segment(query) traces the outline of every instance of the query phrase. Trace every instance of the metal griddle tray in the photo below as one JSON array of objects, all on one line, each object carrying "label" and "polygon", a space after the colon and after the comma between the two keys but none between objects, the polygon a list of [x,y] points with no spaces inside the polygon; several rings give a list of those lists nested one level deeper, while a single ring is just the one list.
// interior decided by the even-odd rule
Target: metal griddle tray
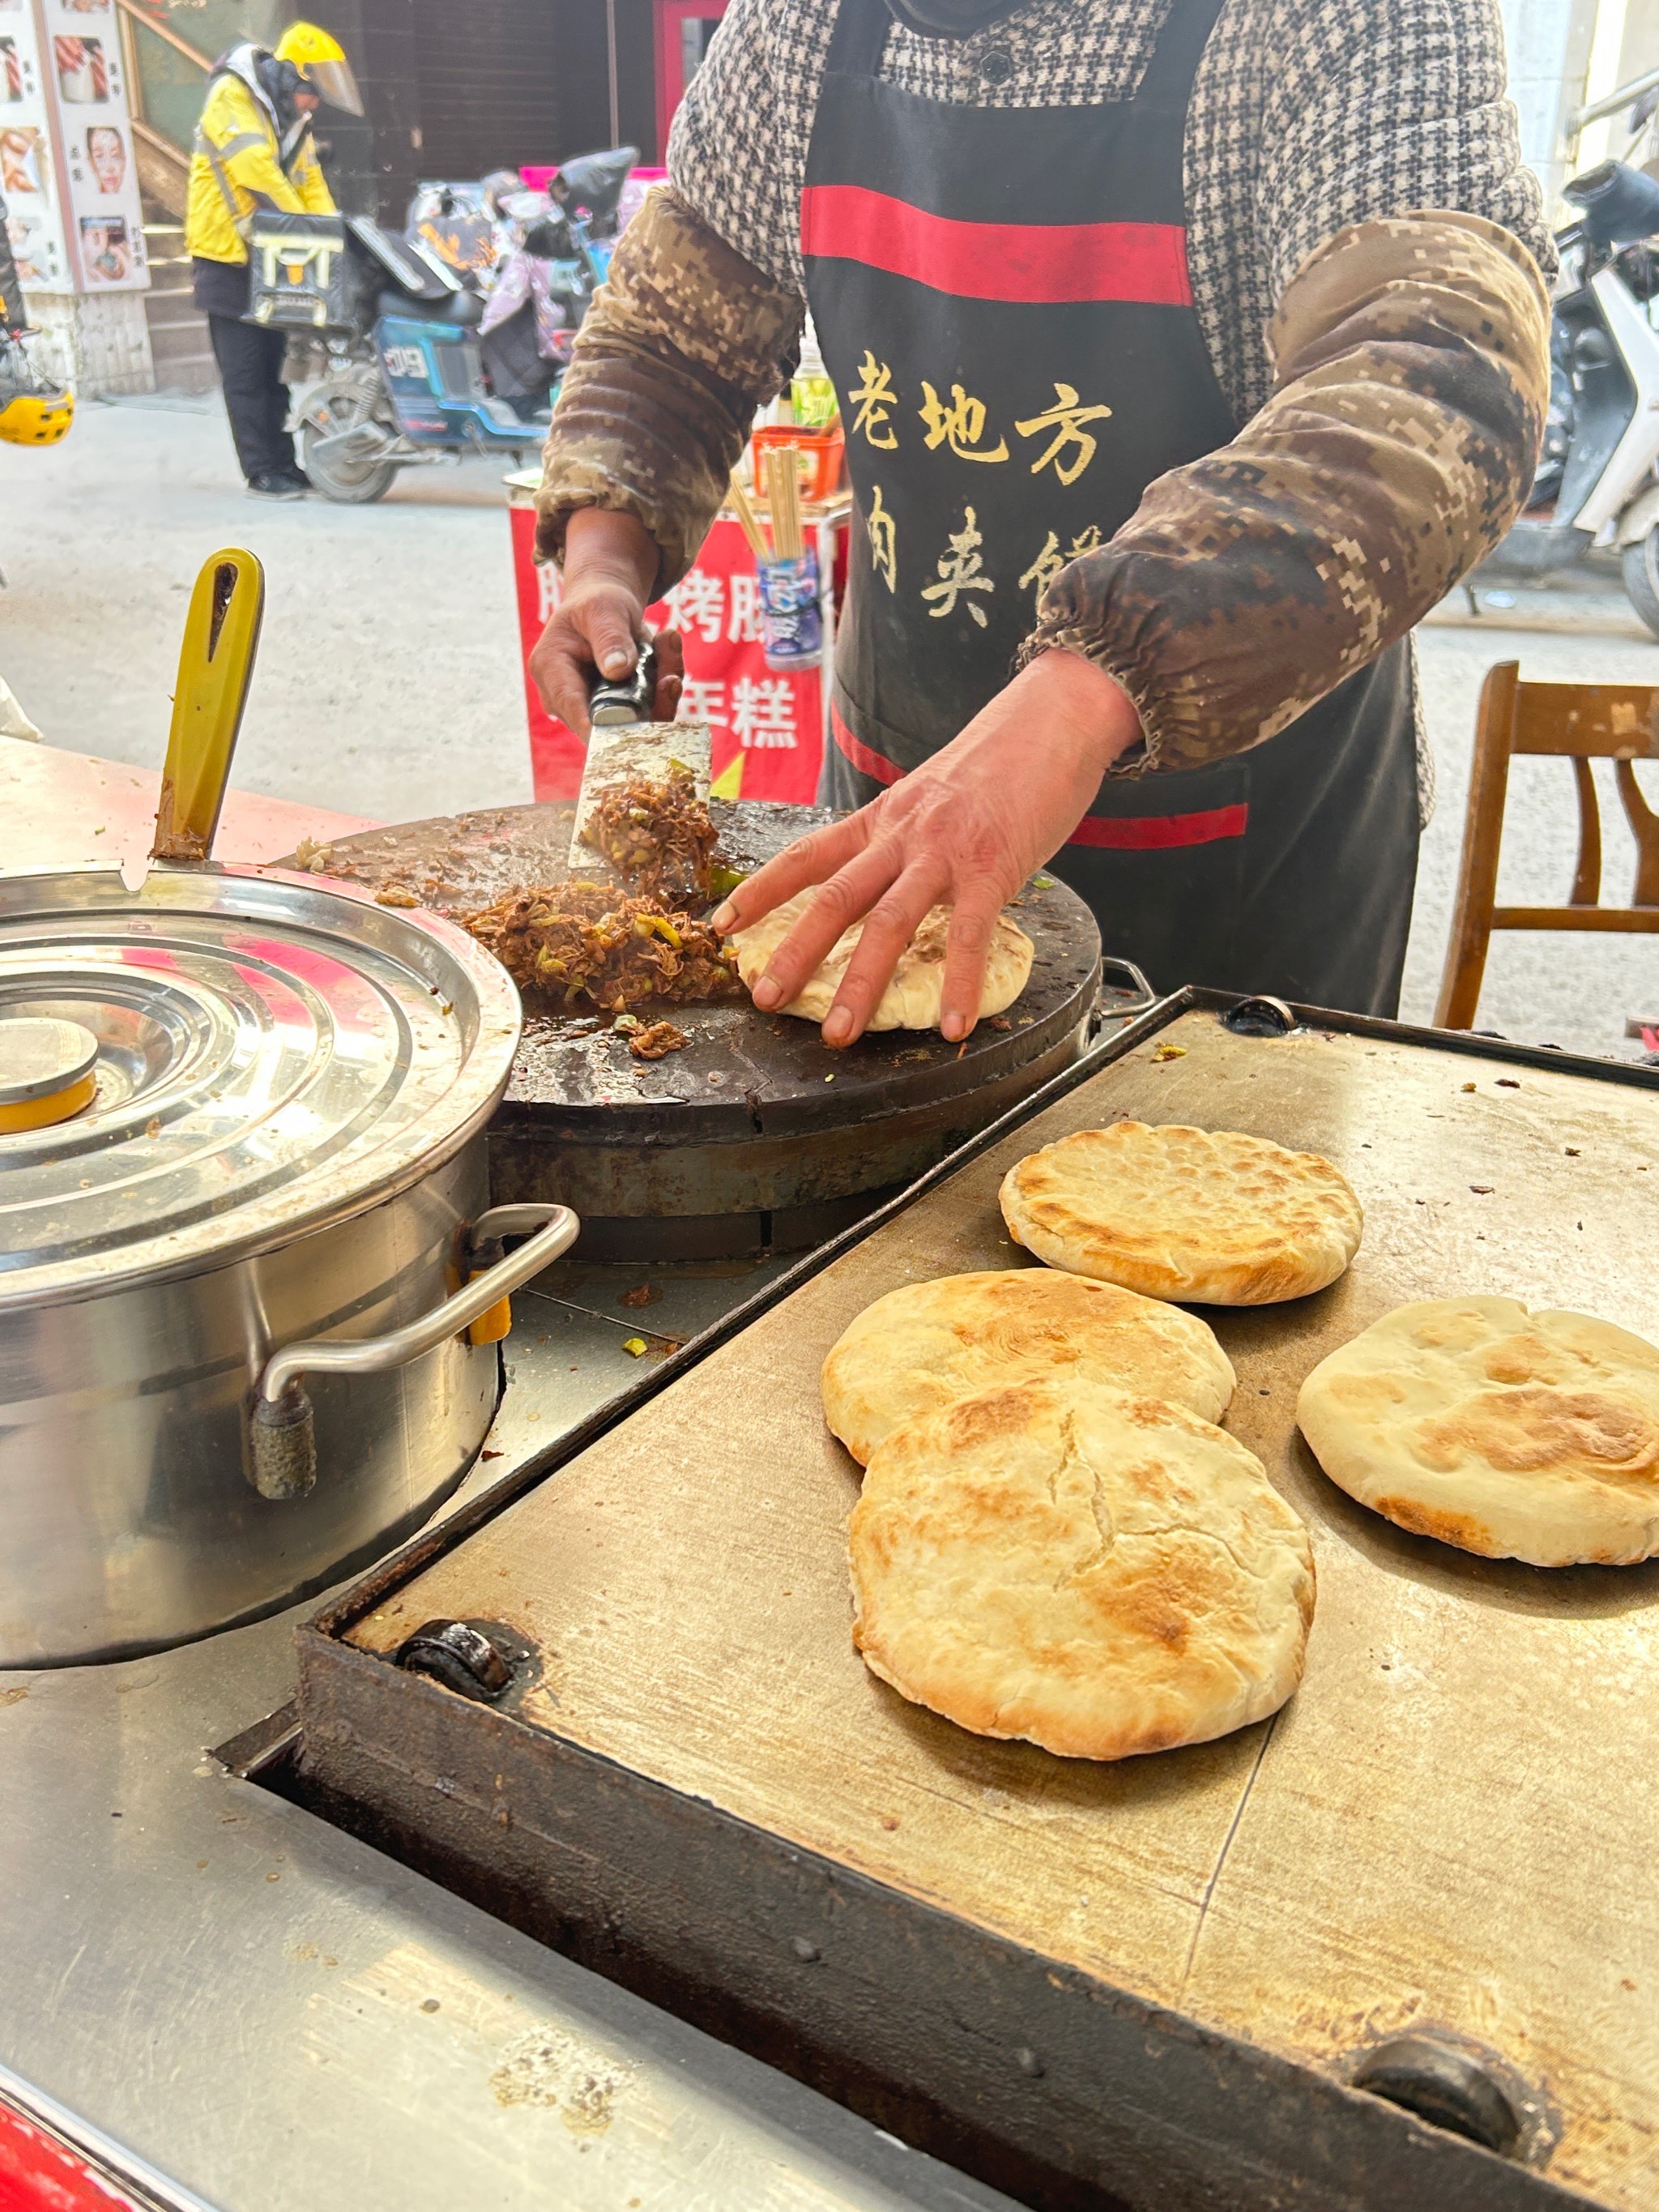
[{"label": "metal griddle tray", "polygon": [[[501,1495],[401,1553],[300,1636],[307,1785],[386,1847],[571,1954],[828,2090],[915,2142],[1042,2205],[1472,2209],[1659,2203],[1658,1566],[1549,1572],[1475,1559],[1395,1529],[1326,1483],[1293,1425],[1297,1386],[1323,1353],[1404,1299],[1472,1290],[1584,1309],[1659,1339],[1659,1076],[1644,1070],[1319,1013],[1287,1037],[1230,1033],[1218,994],[1188,991],[1159,1008],[714,1330]],[[857,1310],[903,1281],[1017,1261],[994,1204],[1001,1173],[1038,1143],[1123,1115],[1249,1130],[1334,1158],[1366,1204],[1365,1243],[1349,1275],[1322,1295],[1280,1307],[1210,1314],[1241,1377],[1229,1422],[1311,1527],[1320,1586],[1304,1686],[1276,1719],[1213,1744],[1109,1767],[975,1738],[897,1698],[852,1652],[842,1532],[859,1474],[823,1427],[816,1386],[822,1356]],[[493,1623],[518,1666],[497,1706],[475,1702],[388,1663],[413,1628],[437,1618]],[[1413,2033],[1439,2042],[1395,2067],[1393,2086],[1423,2109],[1512,2142],[1503,2156],[1352,2086],[1381,2045]]]}]

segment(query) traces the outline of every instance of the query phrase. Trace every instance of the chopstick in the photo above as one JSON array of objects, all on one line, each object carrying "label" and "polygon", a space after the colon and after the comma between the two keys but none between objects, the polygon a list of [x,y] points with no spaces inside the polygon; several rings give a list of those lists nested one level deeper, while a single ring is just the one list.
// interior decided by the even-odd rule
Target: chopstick
[{"label": "chopstick", "polygon": [[728,502],[739,523],[750,550],[758,562],[770,558],[770,550],[754,508],[742,483],[734,474],[729,486]]},{"label": "chopstick", "polygon": [[802,550],[799,463],[793,447],[786,447],[774,451],[769,472],[774,546],[776,558],[790,560],[799,558]]}]

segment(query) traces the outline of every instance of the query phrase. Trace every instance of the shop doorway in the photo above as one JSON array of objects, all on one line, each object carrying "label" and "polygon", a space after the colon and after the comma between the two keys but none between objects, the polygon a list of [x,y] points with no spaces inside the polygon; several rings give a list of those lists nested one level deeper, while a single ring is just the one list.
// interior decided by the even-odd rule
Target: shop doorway
[{"label": "shop doorway", "polygon": [[701,65],[715,28],[725,11],[728,0],[653,0],[659,158],[665,161],[672,119],[691,80]]}]

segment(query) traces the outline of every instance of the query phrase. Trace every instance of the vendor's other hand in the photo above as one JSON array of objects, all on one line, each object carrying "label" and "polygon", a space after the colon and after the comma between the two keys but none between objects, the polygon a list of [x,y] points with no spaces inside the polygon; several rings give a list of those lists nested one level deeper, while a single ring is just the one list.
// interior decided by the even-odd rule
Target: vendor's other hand
[{"label": "vendor's other hand", "polygon": [[762,1012],[788,1004],[845,930],[863,919],[863,933],[821,1031],[831,1048],[851,1044],[866,1029],[899,958],[928,909],[939,903],[951,907],[940,1027],[947,1040],[966,1037],[976,1022],[989,942],[1000,910],[1074,831],[1108,767],[1140,733],[1137,710],[1116,681],[1079,655],[1055,648],[1032,661],[948,746],[844,822],[810,833],[751,876],[718,911],[714,922],[723,932],[745,927],[810,885],[820,887],[802,918],[776,950],[752,994]]},{"label": "vendor's other hand", "polygon": [[[647,635],[644,617],[659,572],[659,549],[641,524],[632,515],[589,507],[572,514],[568,527],[561,605],[551,616],[529,659],[530,671],[546,709],[582,737],[589,732],[588,695],[597,671],[611,682],[626,678],[636,665],[640,647]],[[672,720],[677,711],[684,674],[683,647],[678,632],[664,631],[655,636],[657,680],[652,713],[656,720]]]}]

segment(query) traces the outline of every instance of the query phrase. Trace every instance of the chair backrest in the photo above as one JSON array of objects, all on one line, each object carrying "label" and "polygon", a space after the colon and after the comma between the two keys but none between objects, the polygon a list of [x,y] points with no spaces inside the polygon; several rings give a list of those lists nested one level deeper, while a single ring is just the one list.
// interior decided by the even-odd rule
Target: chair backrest
[{"label": "chair backrest", "polygon": [[[1659,758],[1659,686],[1522,683],[1515,661],[1490,669],[1480,696],[1458,886],[1436,1022],[1443,1027],[1468,1028],[1474,1019],[1492,929],[1659,932],[1659,816],[1642,793],[1633,763]],[[1569,901],[1561,907],[1499,908],[1496,890],[1510,758],[1517,754],[1564,757],[1572,763],[1578,806],[1579,836],[1577,864]],[[1591,760],[1611,758],[1620,800],[1638,850],[1636,878],[1627,908],[1601,907],[1601,823]]]}]

